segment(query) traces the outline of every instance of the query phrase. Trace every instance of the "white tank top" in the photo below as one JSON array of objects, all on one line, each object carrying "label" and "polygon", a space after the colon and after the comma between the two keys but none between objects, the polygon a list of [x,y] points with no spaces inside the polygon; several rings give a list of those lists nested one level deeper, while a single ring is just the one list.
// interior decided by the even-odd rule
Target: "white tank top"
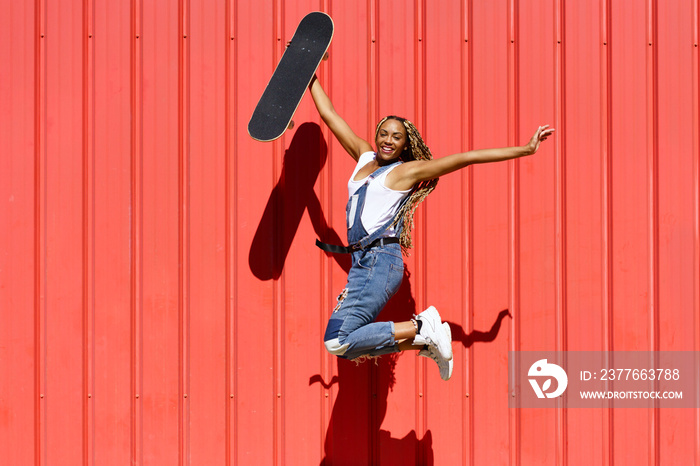
[{"label": "white tank top", "polygon": [[[378,177],[372,180],[368,186],[364,208],[360,217],[363,225],[368,234],[372,234],[394,217],[402,200],[411,192],[411,190],[399,191],[388,188],[385,184],[386,176],[395,168],[395,166],[385,171]],[[348,182],[349,198],[367,181],[367,177],[360,180],[354,181],[355,177],[358,171],[368,163],[376,158],[376,152],[365,152],[359,157],[357,165]],[[395,229],[392,227],[385,232],[381,237],[388,237],[395,236]]]}]

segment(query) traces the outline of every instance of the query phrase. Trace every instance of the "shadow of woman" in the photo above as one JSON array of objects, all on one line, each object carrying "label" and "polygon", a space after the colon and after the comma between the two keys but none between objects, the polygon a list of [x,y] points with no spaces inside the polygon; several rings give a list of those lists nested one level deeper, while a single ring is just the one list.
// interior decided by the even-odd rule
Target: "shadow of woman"
[{"label": "shadow of woman", "polygon": [[[388,397],[396,382],[395,370],[400,354],[390,354],[377,359],[375,364],[369,363],[359,364],[338,358],[338,373],[327,384],[319,374],[310,377],[309,385],[319,383],[327,389],[337,384],[338,390],[326,434],[324,446],[325,455],[320,466],[370,464],[395,465],[408,464],[434,465],[431,430],[427,430],[421,439],[414,429],[401,438],[394,438],[391,432],[380,429],[388,409]],[[416,304],[411,292],[410,273],[405,271],[402,286],[382,312],[378,320],[401,321],[409,319],[416,311]],[[453,340],[468,348],[477,342],[485,343],[494,341],[497,337],[504,319],[510,315],[509,310],[500,311],[489,331],[474,330],[468,334],[456,323],[450,322]]]},{"label": "shadow of woman", "polygon": [[448,322],[451,329],[453,342],[461,342],[464,347],[467,348],[471,347],[476,342],[491,342],[495,340],[499,333],[502,322],[505,318],[511,316],[508,309],[503,309],[497,316],[496,320],[488,331],[484,332],[485,331],[474,330],[468,334],[464,330],[461,326],[453,322]]},{"label": "shadow of woman", "polygon": [[[322,241],[334,244],[343,244],[343,240],[328,224],[321,208],[320,202],[314,190],[314,186],[322,169],[326,162],[328,153],[327,144],[322,134],[320,126],[314,123],[303,123],[297,130],[283,158],[283,165],[279,181],[272,191],[253,239],[249,253],[249,266],[254,276],[262,280],[276,279],[280,277],[288,254],[306,208],[316,234]],[[350,270],[350,258],[336,255],[335,259],[344,270]]]},{"label": "shadow of woman", "polygon": [[[396,383],[395,370],[400,354],[396,353],[383,356],[371,362],[358,363],[338,358],[338,373],[327,384],[320,375],[313,375],[308,384],[321,383],[326,389],[337,383],[337,394],[326,433],[324,446],[325,456],[320,465],[343,465],[376,464],[389,465],[412,464],[433,465],[432,434],[428,429],[420,439],[414,429],[401,438],[394,438],[391,432],[380,429],[387,413],[389,393]],[[402,284],[396,295],[389,301],[379,316],[379,321],[404,321],[410,319],[416,311],[416,304],[411,292],[410,273],[405,270]]]}]

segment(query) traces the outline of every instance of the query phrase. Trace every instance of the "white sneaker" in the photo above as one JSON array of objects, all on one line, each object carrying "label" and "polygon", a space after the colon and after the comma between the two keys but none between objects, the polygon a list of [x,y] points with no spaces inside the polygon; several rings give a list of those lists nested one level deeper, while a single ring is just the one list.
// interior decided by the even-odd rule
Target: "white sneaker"
[{"label": "white sneaker", "polygon": [[426,344],[436,348],[442,358],[448,361],[452,359],[451,334],[449,330],[449,324],[446,331],[442,324],[440,316],[435,307],[431,306],[427,309],[415,317],[422,322],[420,333],[416,335],[413,343],[417,345]]},{"label": "white sneaker", "polygon": [[[428,346],[424,349],[419,351],[418,355],[432,359],[437,363],[439,369],[440,377],[446,381],[450,379],[453,371],[453,361],[444,359],[436,349],[432,346]],[[451,331],[448,323],[443,323],[442,325],[451,337]]]}]

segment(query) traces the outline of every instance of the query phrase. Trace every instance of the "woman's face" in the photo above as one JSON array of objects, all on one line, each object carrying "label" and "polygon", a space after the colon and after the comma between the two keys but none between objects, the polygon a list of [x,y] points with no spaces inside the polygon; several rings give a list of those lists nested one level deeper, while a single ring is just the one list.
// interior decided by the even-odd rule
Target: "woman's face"
[{"label": "woman's face", "polygon": [[399,158],[407,147],[408,139],[404,125],[399,120],[389,119],[382,124],[377,133],[375,142],[377,150],[377,161],[391,162]]}]

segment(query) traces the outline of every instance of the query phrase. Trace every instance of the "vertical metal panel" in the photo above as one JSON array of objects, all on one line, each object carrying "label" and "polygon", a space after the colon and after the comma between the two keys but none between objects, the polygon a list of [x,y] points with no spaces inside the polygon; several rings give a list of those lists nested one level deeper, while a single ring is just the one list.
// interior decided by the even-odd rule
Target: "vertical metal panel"
[{"label": "vertical metal panel", "polygon": [[[143,211],[142,318],[140,355],[142,374],[140,400],[142,404],[142,447],[143,463],[148,464],[163,461],[172,464],[182,464],[183,402],[181,365],[182,361],[181,320],[183,308],[181,289],[181,261],[182,256],[181,225],[181,127],[180,47],[183,40],[178,2],[144,2],[141,11],[141,36],[143,59],[142,77],[143,81],[143,117],[141,130],[143,137],[142,178],[143,186],[142,207]],[[154,442],[146,441],[151,438],[160,439]]]},{"label": "vertical metal panel", "polygon": [[[233,206],[237,221],[235,225],[236,255],[235,319],[233,346],[235,355],[237,380],[235,396],[237,423],[233,426],[237,451],[232,464],[260,463],[273,465],[273,406],[275,397],[272,372],[273,360],[272,336],[273,332],[273,281],[279,277],[274,254],[273,232],[276,231],[272,207],[268,202],[276,182],[273,170],[273,145],[254,144],[245,129],[258,97],[263,91],[266,81],[263,76],[270,75],[273,69],[273,47],[277,47],[277,38],[273,36],[271,2],[238,2],[236,24],[238,37],[234,67],[237,102],[235,112],[238,123],[234,133],[235,153],[229,154],[236,159],[233,180],[237,193]],[[265,19],[256,21],[252,18]]]},{"label": "vertical metal panel", "polygon": [[134,220],[131,207],[132,188],[131,101],[131,55],[132,49],[131,12],[129,4],[117,3],[103,4],[95,4],[94,17],[94,28],[100,34],[93,34],[94,48],[94,242],[94,387],[92,391],[95,417],[93,459],[96,464],[110,461],[125,463],[130,461],[132,441],[131,428],[133,395],[132,390],[132,312],[131,264],[132,260],[131,236]]},{"label": "vertical metal panel", "polygon": [[5,438],[0,444],[0,458],[8,458],[17,463],[31,464],[39,459],[39,399],[35,396],[39,373],[35,368],[38,342],[37,322],[38,296],[33,287],[37,276],[35,269],[37,218],[33,215],[35,206],[36,156],[39,150],[34,129],[37,107],[35,51],[39,48],[35,18],[35,5],[8,5],[0,21],[0,58],[5,64],[0,75],[0,105],[12,118],[4,118],[0,127],[0,143],[3,154],[0,158],[0,173],[4,174],[0,187],[0,290],[0,315],[3,321],[0,328],[0,427]]},{"label": "vertical metal panel", "polygon": [[35,273],[34,288],[35,362],[35,397],[37,397],[35,416],[35,461],[47,462],[46,435],[46,395],[47,391],[46,386],[46,287],[47,215],[47,202],[46,179],[47,175],[46,126],[47,117],[46,94],[47,47],[46,32],[46,8],[44,2],[37,2],[35,14],[35,40],[37,44],[35,48],[35,110],[34,131],[35,135],[34,174],[35,191],[34,196],[35,242],[34,261]]},{"label": "vertical metal panel", "polygon": [[[700,132],[694,130],[700,123],[700,37],[699,33],[700,19],[700,1],[693,1],[691,14],[693,51],[692,58],[692,118],[691,122],[693,130],[692,145],[693,162],[692,166],[694,210],[693,229],[693,249],[694,253],[693,262],[692,286],[693,290],[693,321],[694,333],[692,337],[694,351],[700,348]],[[694,458],[696,463],[700,463],[700,413],[696,410],[694,423],[696,427],[694,443]]]},{"label": "vertical metal panel", "polygon": [[131,388],[131,460],[138,465],[143,463],[143,371],[143,360],[142,356],[143,340],[144,282],[143,268],[144,238],[144,209],[143,205],[144,193],[143,173],[144,151],[143,126],[144,113],[143,88],[143,19],[141,1],[133,0],[130,5],[130,40],[131,44],[130,67],[130,162],[129,223],[130,299],[130,353],[131,372],[130,376]]},{"label": "vertical metal panel", "polygon": [[[611,124],[613,129],[612,150],[612,281],[612,341],[614,350],[651,349],[651,299],[653,295],[649,287],[651,282],[650,227],[648,214],[650,209],[649,158],[650,153],[649,140],[645,137],[650,129],[647,125],[647,85],[647,49],[649,45],[647,34],[646,1],[631,1],[623,5],[612,2],[611,20],[613,61],[612,68],[612,93]],[[653,441],[648,429],[652,413],[648,410],[614,411],[613,424],[613,461],[650,462],[649,450],[633,447],[640,444],[649,446]]]},{"label": "vertical metal panel", "polygon": [[[657,282],[658,286],[657,339],[656,343],[660,348],[686,350],[699,344],[689,323],[695,321],[694,292],[698,289],[693,269],[698,265],[686,255],[694,249],[694,203],[687,200],[698,198],[694,190],[694,176],[687,174],[696,167],[697,150],[692,143],[698,128],[693,115],[694,101],[688,98],[694,87],[692,63],[681,51],[694,48],[692,22],[687,20],[691,11],[681,2],[662,6],[660,2],[656,5],[657,107],[657,211],[658,257]],[[697,450],[691,429],[687,429],[671,437],[672,425],[694,425],[696,414],[690,410],[659,410],[657,424],[658,460],[660,464],[698,461],[695,455]]]},{"label": "vertical metal panel", "polygon": [[[602,185],[601,194],[602,198],[601,233],[603,247],[601,257],[603,263],[602,272],[603,300],[602,304],[603,312],[603,318],[601,322],[603,331],[602,349],[609,352],[613,350],[613,330],[612,311],[613,307],[612,238],[612,132],[611,118],[612,98],[612,61],[611,0],[602,0],[600,12],[601,16],[600,27],[602,47],[600,64],[601,68],[600,78],[601,88],[600,98],[601,132],[601,142],[600,146],[602,166]],[[605,409],[602,428],[603,432],[603,464],[613,464],[613,440],[614,432],[613,427],[614,415],[612,409]]]},{"label": "vertical metal panel", "polygon": [[[557,330],[556,297],[557,291],[556,258],[556,199],[562,194],[556,191],[556,143],[534,156],[510,162],[518,169],[514,192],[517,208],[514,213],[518,247],[514,259],[517,263],[518,303],[515,312],[519,322],[515,348],[519,350],[538,350],[557,347]],[[515,142],[521,144],[544,122],[555,122],[554,104],[556,72],[554,59],[556,43],[554,14],[546,15],[536,14],[544,9],[554,11],[554,5],[548,1],[519,1],[518,6],[517,60],[517,101]],[[527,463],[547,462],[549,458],[557,459],[556,414],[555,410],[521,410],[518,428],[520,432],[518,449],[520,461]],[[549,434],[541,435],[541,428]]]},{"label": "vertical metal panel", "polygon": [[82,32],[83,36],[82,53],[82,78],[83,94],[82,98],[83,138],[82,144],[83,188],[82,206],[83,210],[82,230],[83,248],[83,327],[82,343],[83,349],[83,396],[84,400],[83,427],[83,464],[94,461],[95,418],[93,393],[95,386],[94,378],[95,336],[95,280],[96,276],[95,263],[95,153],[94,142],[95,103],[94,22],[94,8],[92,2],[85,0],[83,4]]},{"label": "vertical metal panel", "polygon": [[[518,259],[520,252],[520,237],[519,220],[520,206],[518,194],[520,183],[520,166],[518,161],[512,160],[507,162],[508,170],[508,260],[509,274],[507,283],[509,288],[508,307],[513,317],[513,323],[510,327],[510,333],[509,350],[514,351],[520,350],[520,338],[521,320],[519,315],[521,306],[520,283],[520,265]],[[519,54],[520,41],[518,33],[519,29],[519,0],[509,0],[508,5],[507,25],[509,42],[506,56],[507,64],[507,94],[508,98],[506,118],[507,122],[507,145],[512,146],[516,145],[520,135],[519,128]],[[509,432],[510,436],[509,455],[511,464],[519,464],[521,460],[521,413],[519,409],[509,411]],[[519,370],[515,367],[510,370]]]},{"label": "vertical metal panel", "polygon": [[[648,213],[649,245],[649,285],[650,295],[649,324],[651,331],[649,348],[655,351],[659,349],[659,266],[659,205],[658,160],[659,156],[658,147],[659,136],[658,93],[658,17],[657,2],[653,0],[648,0],[646,7],[647,38],[648,44],[646,56],[647,92],[647,127],[646,131],[648,143],[648,163],[649,207]],[[650,438],[649,447],[649,457],[654,463],[659,463],[659,413],[656,409],[651,411],[650,420],[648,428]],[[650,363],[654,364],[652,355]],[[659,406],[655,403],[651,406]]]},{"label": "vertical metal panel", "polygon": [[189,24],[189,0],[179,0],[178,5],[178,147],[178,294],[178,349],[179,353],[178,370],[178,389],[180,426],[178,434],[180,465],[190,461],[190,375],[190,313],[191,309],[190,290],[191,265],[190,258],[191,244],[190,235],[191,211],[190,134],[192,129],[190,125],[190,46],[191,40]]},{"label": "vertical metal panel", "polygon": [[189,2],[190,9],[187,38],[189,46],[189,81],[190,123],[189,152],[190,208],[190,268],[189,355],[188,406],[189,414],[189,459],[192,464],[226,464],[226,408],[228,403],[226,377],[226,303],[225,299],[226,275],[226,161],[225,138],[226,81],[225,50],[230,43],[225,18],[225,4],[206,5],[196,2]]},{"label": "vertical metal panel", "polygon": [[89,232],[85,229],[87,188],[85,165],[86,158],[84,141],[87,124],[84,111],[85,81],[84,43],[87,39],[84,26],[83,6],[82,2],[69,8],[58,4],[53,14],[47,11],[46,28],[47,47],[46,64],[46,248],[42,259],[45,263],[46,283],[45,333],[46,421],[46,461],[62,463],[80,463],[84,462],[87,443],[85,436],[87,400],[85,372],[86,292],[86,238]]},{"label": "vertical metal panel", "polygon": [[[565,299],[567,325],[565,326],[567,350],[580,351],[604,348],[606,343],[605,259],[605,180],[606,174],[604,137],[607,130],[606,118],[607,114],[606,100],[599,97],[607,90],[607,83],[604,59],[607,47],[602,35],[604,20],[601,4],[578,2],[565,4],[565,33],[562,39],[564,50],[563,62],[565,66],[564,81],[564,115],[565,127],[559,130],[556,138],[565,154],[566,172],[566,217],[564,226],[566,233],[566,278]],[[569,410],[566,414],[567,461],[575,465],[575,458],[590,456],[593,463],[606,464],[607,453],[606,442],[606,412],[602,410]]]},{"label": "vertical metal panel", "polygon": [[[465,233],[469,227],[470,215],[465,176],[442,177],[434,193],[435,201],[424,207],[424,229],[416,229],[415,238],[424,240],[423,272],[425,276],[425,303],[435,306],[452,325],[456,335],[469,333],[470,314],[468,278],[470,274],[467,260],[468,250]],[[462,104],[469,91],[470,69],[462,51],[466,45],[464,5],[454,1],[439,14],[427,4],[425,15],[425,31],[419,41],[425,49],[424,70],[438,69],[443,63],[451,63],[452,73],[438,74],[426,72],[423,102],[424,110],[420,125],[422,134],[434,155],[458,152],[467,149],[462,145],[466,142],[461,136],[471,123],[466,117]],[[466,345],[460,342],[454,346],[455,372],[449,385],[433,377],[435,368],[419,357],[425,383],[425,425],[423,430],[430,433],[432,440],[432,451],[443,450],[442,462],[458,464],[470,456],[471,449],[467,416],[454,416],[455,411],[469,409],[466,387],[468,381]],[[439,242],[430,239],[440,237],[442,232],[441,219],[450,218],[454,221],[452,230]],[[447,273],[455,259],[461,260],[465,266]],[[418,430],[418,438],[427,437]]]},{"label": "vertical metal panel", "polygon": [[[554,128],[558,128],[559,132],[555,141],[555,272],[555,348],[559,351],[566,351],[568,347],[567,332],[568,311],[566,295],[567,287],[567,259],[566,248],[568,237],[566,226],[568,194],[566,180],[567,167],[565,154],[563,149],[566,145],[566,92],[565,39],[566,35],[565,10],[565,5],[563,1],[555,1],[554,10],[554,40],[555,44],[554,65],[554,115],[553,120]],[[555,414],[556,447],[556,463],[565,464],[568,457],[567,428],[568,411],[559,408]],[[557,363],[564,363],[561,358]]]},{"label": "vertical metal panel", "polygon": [[[372,131],[376,112],[377,49],[380,38],[377,34],[377,1],[369,0],[365,2],[333,2],[330,12],[335,24],[335,32],[328,62],[322,66],[319,75],[325,88],[338,109],[347,109],[343,113],[351,127],[368,134]],[[331,465],[336,458],[356,458],[357,462],[370,463],[374,443],[372,432],[377,432],[378,427],[370,415],[373,397],[369,396],[357,397],[356,393],[369,393],[371,366],[365,365],[356,368],[353,363],[322,354],[322,379],[314,381],[314,387],[323,387],[323,408],[326,421],[319,426],[322,439],[322,457]],[[329,224],[329,230],[318,232],[319,237],[326,242],[345,238],[345,203],[347,199],[347,174],[352,171],[352,160],[322,124],[323,138],[328,147],[326,162],[326,197],[320,200],[323,211],[310,214]],[[325,300],[320,302],[316,337],[322,339],[329,310],[332,309],[334,299],[343,289],[350,264],[346,257],[328,257],[323,259],[329,277],[326,281]],[[357,94],[346,91],[350,85],[357,89]],[[354,61],[335,58],[355,56]],[[338,34],[344,28],[349,34]],[[311,106],[307,99],[303,104]],[[321,122],[315,116],[313,122]]]},{"label": "vertical metal panel", "polygon": [[[509,410],[507,350],[700,350],[700,194],[697,1],[572,2],[540,0],[426,2],[301,0],[194,2],[186,0],[116,3],[67,0],[3,3],[0,88],[3,156],[0,160],[0,371],[0,455],[6,464],[483,464],[692,463],[700,458],[698,410]],[[388,113],[414,120],[436,157],[470,149],[524,143],[539,124],[555,124],[559,132],[531,159],[474,167],[446,177],[419,210],[404,285],[380,318],[403,321],[432,303],[451,323],[455,340],[455,372],[449,384],[439,380],[434,364],[408,353],[359,366],[327,355],[321,344],[327,316],[345,282],[348,259],[325,256],[313,246],[314,236],[330,242],[343,241],[346,182],[354,163],[322,123],[308,96],[300,105],[293,128],[273,144],[250,140],[244,126],[301,16],[316,9],[329,12],[337,25],[330,58],[317,73],[337,108],[359,135],[372,139],[376,120]]]},{"label": "vertical metal panel", "polygon": [[[470,269],[474,290],[472,320],[469,328],[465,328],[464,343],[472,354],[473,366],[467,367],[474,386],[468,394],[473,407],[473,465],[489,462],[504,464],[509,461],[510,449],[499,447],[510,443],[509,416],[515,413],[502,402],[508,395],[507,390],[493,390],[496,386],[507,387],[507,361],[497,355],[506,353],[510,350],[513,312],[509,297],[509,262],[508,163],[470,167],[473,178],[472,192],[473,220],[472,224],[474,252]],[[471,37],[473,56],[473,104],[471,109],[473,136],[469,149],[477,147],[497,147],[507,144],[509,122],[508,115],[509,95],[508,50],[510,46],[507,2],[500,2],[489,5],[483,2],[472,2],[473,30]],[[493,416],[504,420],[500,425],[487,421]]]},{"label": "vertical metal panel", "polygon": [[225,12],[225,23],[227,38],[225,49],[224,67],[225,81],[224,120],[225,198],[224,206],[225,212],[225,274],[225,303],[224,307],[225,317],[225,344],[224,348],[225,368],[225,389],[226,402],[224,439],[225,449],[225,464],[232,464],[237,455],[237,444],[234,428],[237,424],[237,404],[235,399],[237,392],[237,362],[233,334],[237,325],[236,314],[234,313],[238,274],[235,266],[238,257],[236,228],[237,216],[233,208],[237,195],[237,187],[233,180],[237,170],[236,158],[232,156],[235,152],[235,129],[238,125],[235,110],[238,99],[237,81],[232,79],[236,65],[238,30],[236,19],[237,13],[236,3],[227,1]]},{"label": "vertical metal panel", "polygon": [[[419,123],[423,118],[423,103],[416,98],[423,92],[421,77],[415,75],[423,71],[419,66],[423,51],[419,40],[421,32],[420,17],[423,13],[415,1],[410,8],[405,8],[403,2],[395,1],[383,2],[379,0],[377,4],[376,35],[377,39],[375,91],[377,103],[373,123],[384,116],[391,114],[399,115]],[[372,401],[371,415],[377,420],[370,425],[374,451],[371,458],[374,463],[390,461],[392,456],[399,462],[405,462],[422,455],[420,444],[407,442],[410,448],[401,448],[400,438],[421,438],[425,428],[427,404],[424,399],[427,395],[424,376],[424,364],[420,364],[410,353],[397,360],[393,371],[396,382],[390,392],[387,385],[377,385],[377,370],[371,370],[373,392],[377,395]],[[396,320],[404,320],[414,307],[417,313],[425,307],[426,293],[425,276],[423,268],[424,238],[417,238],[412,254],[405,262],[413,300],[406,310],[397,306],[390,309]],[[421,223],[414,228],[414,235],[421,231]],[[400,359],[406,359],[409,364],[399,364]],[[390,409],[396,406],[403,406],[402,410]],[[349,82],[345,89],[354,88]],[[380,436],[382,430],[390,435]]]},{"label": "vertical metal panel", "polygon": [[[473,108],[474,96],[473,10],[473,0],[462,2],[460,14],[461,19],[460,28],[463,41],[460,45],[461,51],[461,123],[462,133],[461,147],[465,149],[473,146],[474,134]],[[461,278],[464,333],[469,334],[473,332],[474,315],[475,311],[474,304],[474,205],[473,201],[474,183],[473,170],[462,171],[462,180],[461,195],[464,200],[462,212],[462,224],[465,228],[461,234],[466,234],[466,241],[463,241],[463,259],[466,269]],[[457,360],[462,362],[467,369],[461,372],[463,374],[462,391],[464,395],[462,399],[463,410],[462,419],[462,464],[472,464],[474,460],[475,433],[474,428],[474,405],[472,396],[475,377],[474,368],[474,355],[466,342],[462,341],[466,354]]]}]

